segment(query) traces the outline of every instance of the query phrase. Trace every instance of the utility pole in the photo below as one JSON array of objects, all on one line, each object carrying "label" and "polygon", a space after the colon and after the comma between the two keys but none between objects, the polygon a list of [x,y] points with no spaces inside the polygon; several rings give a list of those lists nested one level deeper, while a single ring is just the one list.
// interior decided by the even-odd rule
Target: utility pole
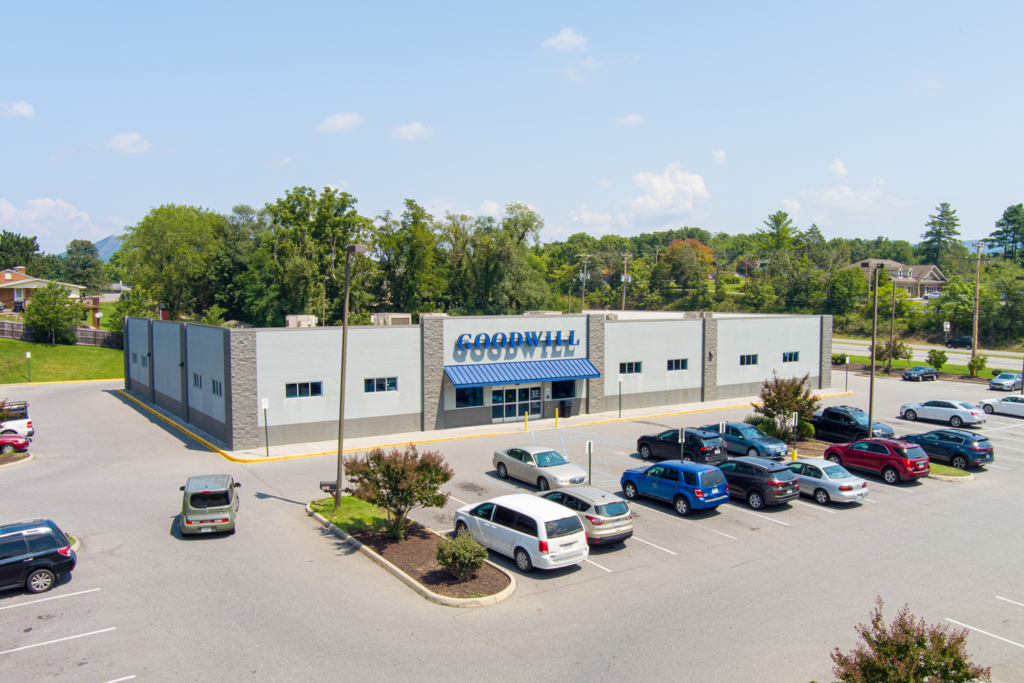
[{"label": "utility pole", "polygon": [[870,365],[869,404],[868,438],[872,437],[874,430],[873,423],[873,407],[877,335],[878,292],[878,277],[883,265],[879,263],[874,267],[874,305],[871,353]]},{"label": "utility pole", "polygon": [[343,310],[343,334],[341,354],[341,368],[339,392],[339,413],[337,477],[335,492],[335,513],[340,506],[342,494],[344,471],[343,442],[344,438],[345,392],[347,353],[349,304],[351,260],[352,255],[364,254],[368,248],[364,245],[349,245],[346,249],[344,305]]},{"label": "utility pole", "polygon": [[974,306],[973,331],[972,340],[972,352],[971,357],[974,361],[978,347],[979,311],[980,289],[980,276],[981,252],[982,242],[975,242],[973,245],[977,250],[976,283],[976,290]]},{"label": "utility pole", "polygon": [[887,357],[887,374],[891,374],[892,364],[892,360],[894,345],[894,329],[895,315],[896,293],[896,285],[895,280],[892,280],[893,291],[892,302],[892,314],[890,330],[890,345]]},{"label": "utility pole", "polygon": [[586,281],[589,277],[588,267],[587,269],[589,259],[597,257],[592,254],[578,254],[578,257],[583,259],[583,269],[580,276],[582,282],[581,313],[585,310],[585,301]]},{"label": "utility pole", "polygon": [[628,281],[628,261],[631,255],[627,252],[622,254],[624,260],[624,264],[622,300],[622,310],[626,311],[626,289]]}]

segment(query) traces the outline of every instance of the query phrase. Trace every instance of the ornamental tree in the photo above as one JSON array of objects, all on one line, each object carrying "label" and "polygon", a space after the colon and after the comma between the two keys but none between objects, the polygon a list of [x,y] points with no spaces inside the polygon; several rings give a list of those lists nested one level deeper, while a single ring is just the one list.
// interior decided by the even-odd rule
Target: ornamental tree
[{"label": "ornamental tree", "polygon": [[928,354],[926,361],[929,365],[937,371],[940,371],[949,359],[944,351],[936,349],[931,349]]},{"label": "ornamental tree", "polygon": [[440,487],[450,481],[454,473],[438,451],[428,451],[421,455],[411,443],[401,452],[394,448],[389,454],[380,448],[372,450],[365,457],[352,456],[345,459],[345,467],[353,486],[344,489],[359,499],[388,511],[387,536],[404,539],[407,529],[407,517],[410,511],[418,507],[440,508],[445,506],[450,494],[440,492]]},{"label": "ornamental tree", "polygon": [[76,329],[83,314],[83,309],[79,300],[69,298],[70,289],[57,283],[51,282],[44,287],[36,289],[24,308],[24,323],[32,328],[36,341],[49,341],[53,344],[58,343],[75,344],[77,340]]},{"label": "ornamental tree", "polygon": [[779,432],[791,436],[791,431],[785,426],[793,413],[799,413],[800,422],[809,422],[813,419],[814,413],[820,406],[820,399],[811,392],[808,372],[803,378],[781,378],[773,372],[773,378],[764,381],[759,397],[761,402],[757,404],[752,404],[755,412],[772,420],[779,428]]}]

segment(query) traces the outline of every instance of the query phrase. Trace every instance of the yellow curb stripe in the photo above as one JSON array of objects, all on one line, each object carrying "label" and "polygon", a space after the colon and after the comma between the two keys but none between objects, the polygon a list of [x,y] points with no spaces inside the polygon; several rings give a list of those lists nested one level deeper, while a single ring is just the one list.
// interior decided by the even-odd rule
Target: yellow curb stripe
[{"label": "yellow curb stripe", "polygon": [[6,387],[44,385],[82,383],[124,381],[124,377],[119,377],[115,378],[98,379],[76,380],[57,381],[37,382],[24,382],[18,383],[0,384],[0,387]]}]

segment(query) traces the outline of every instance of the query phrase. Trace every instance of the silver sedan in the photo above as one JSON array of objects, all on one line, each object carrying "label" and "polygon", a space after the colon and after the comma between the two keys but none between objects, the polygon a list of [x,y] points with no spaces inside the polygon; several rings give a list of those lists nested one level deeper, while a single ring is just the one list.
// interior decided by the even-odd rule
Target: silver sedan
[{"label": "silver sedan", "polygon": [[498,450],[494,452],[492,463],[497,470],[499,477],[504,479],[510,477],[536,485],[541,490],[557,489],[572,486],[584,486],[588,484],[587,472],[584,468],[571,463],[562,454],[543,446],[527,445]]},{"label": "silver sedan", "polygon": [[818,459],[799,459],[786,465],[798,477],[801,494],[813,497],[818,504],[825,505],[831,502],[849,503],[861,500],[868,496],[869,491],[865,480],[855,476],[838,464]]}]

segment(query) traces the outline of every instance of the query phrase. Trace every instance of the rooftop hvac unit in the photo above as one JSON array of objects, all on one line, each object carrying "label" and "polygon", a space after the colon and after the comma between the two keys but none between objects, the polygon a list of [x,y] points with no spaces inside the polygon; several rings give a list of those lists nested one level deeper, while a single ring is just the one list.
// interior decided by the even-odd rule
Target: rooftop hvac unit
[{"label": "rooftop hvac unit", "polygon": [[389,313],[377,313],[371,314],[371,325],[412,325],[412,315],[405,313]]},{"label": "rooftop hvac unit", "polygon": [[286,315],[286,327],[292,328],[317,327],[317,316],[311,315]]}]

